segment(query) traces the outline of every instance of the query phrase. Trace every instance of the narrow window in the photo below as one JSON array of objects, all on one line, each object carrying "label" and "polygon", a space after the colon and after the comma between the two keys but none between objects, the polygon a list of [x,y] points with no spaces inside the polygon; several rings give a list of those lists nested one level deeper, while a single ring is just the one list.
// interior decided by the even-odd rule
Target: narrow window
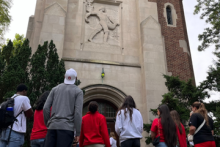
[{"label": "narrow window", "polygon": [[171,6],[167,6],[166,10],[167,14],[167,21],[169,25],[172,25],[173,24],[172,17],[172,11],[170,7]]}]

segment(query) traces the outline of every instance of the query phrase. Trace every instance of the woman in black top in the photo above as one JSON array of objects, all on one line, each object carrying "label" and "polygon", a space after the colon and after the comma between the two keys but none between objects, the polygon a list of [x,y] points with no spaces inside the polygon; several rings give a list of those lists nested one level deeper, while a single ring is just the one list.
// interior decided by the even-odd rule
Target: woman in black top
[{"label": "woman in black top", "polygon": [[[189,134],[194,136],[193,138],[194,146],[197,147],[216,147],[214,139],[212,132],[213,128],[213,121],[212,119],[208,117],[206,108],[205,107],[203,103],[198,102],[194,102],[192,105],[192,109],[193,113],[191,116],[189,124],[190,128],[189,130]],[[195,132],[203,122],[205,119],[205,123],[203,126],[195,135],[194,134]]]}]

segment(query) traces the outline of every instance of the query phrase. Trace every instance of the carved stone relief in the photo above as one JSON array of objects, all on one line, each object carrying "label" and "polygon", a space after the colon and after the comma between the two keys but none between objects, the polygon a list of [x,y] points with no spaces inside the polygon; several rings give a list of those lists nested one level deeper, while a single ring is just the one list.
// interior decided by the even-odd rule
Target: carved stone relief
[{"label": "carved stone relief", "polygon": [[95,43],[109,45],[114,45],[120,47],[121,37],[120,17],[121,18],[120,4],[117,5],[109,3],[105,3],[95,0],[87,0],[86,4],[85,23],[85,30],[84,43]]}]

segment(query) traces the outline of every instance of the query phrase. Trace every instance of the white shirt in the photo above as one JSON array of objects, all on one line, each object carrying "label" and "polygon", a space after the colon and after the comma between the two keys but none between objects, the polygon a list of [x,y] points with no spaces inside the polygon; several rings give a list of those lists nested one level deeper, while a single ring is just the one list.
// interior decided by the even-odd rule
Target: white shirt
[{"label": "white shirt", "polygon": [[110,141],[110,143],[111,147],[117,147],[117,141],[113,138],[111,136]]},{"label": "white shirt", "polygon": [[[137,138],[142,138],[143,126],[143,121],[141,113],[137,110],[138,109],[133,108],[132,121],[130,119],[129,110],[126,114],[126,118],[125,120],[124,110],[121,110],[117,113],[115,126],[115,130],[119,137],[120,143],[128,139]],[[121,113],[119,116],[119,112],[121,111]]]},{"label": "white shirt", "polygon": [[[12,97],[16,97],[14,99],[14,114],[15,118],[21,111],[26,111],[30,109],[31,107],[29,98],[26,96],[19,95],[17,97],[16,94]],[[14,122],[12,130],[20,133],[26,133],[26,118],[24,112],[22,112],[16,119],[18,120]]]}]

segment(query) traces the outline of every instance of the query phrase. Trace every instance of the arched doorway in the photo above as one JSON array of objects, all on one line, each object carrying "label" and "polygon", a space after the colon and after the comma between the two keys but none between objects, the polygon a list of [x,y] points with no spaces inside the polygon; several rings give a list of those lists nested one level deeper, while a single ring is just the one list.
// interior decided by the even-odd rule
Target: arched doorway
[{"label": "arched doorway", "polygon": [[[88,105],[90,101],[97,101],[99,105],[99,113],[103,114],[106,118],[109,135],[110,133],[111,132],[115,132],[115,127],[116,113],[118,109],[121,105],[123,101],[126,96],[126,94],[120,90],[114,87],[109,85],[98,84],[96,85],[90,85],[83,88],[81,89],[85,90],[84,100],[83,111],[83,117],[88,111]],[[115,133],[117,137],[117,141],[118,147],[119,147],[119,139],[116,133]]]}]

